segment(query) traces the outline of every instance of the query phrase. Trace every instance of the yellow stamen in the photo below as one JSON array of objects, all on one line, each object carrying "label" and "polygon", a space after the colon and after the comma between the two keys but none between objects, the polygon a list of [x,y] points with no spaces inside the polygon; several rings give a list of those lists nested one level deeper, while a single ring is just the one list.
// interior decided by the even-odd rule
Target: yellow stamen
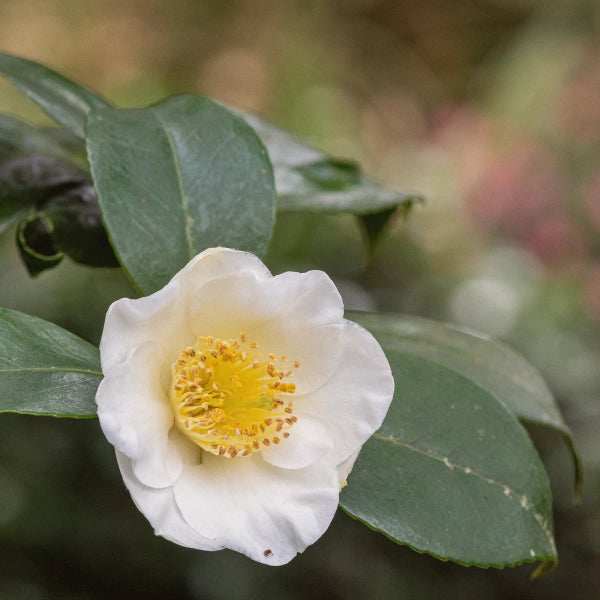
[{"label": "yellow stamen", "polygon": [[[226,340],[209,336],[199,337],[195,345],[185,348],[173,363],[170,396],[177,427],[201,448],[215,455],[230,458],[250,455],[261,448],[279,444],[282,438],[289,437],[288,429],[297,421],[291,400],[284,400],[285,395],[294,393],[297,385],[286,380],[293,372],[281,370],[274,353],[264,354],[257,350],[258,344],[253,341],[247,342],[246,334],[242,331],[238,340]],[[300,364],[294,360],[293,365],[297,368]],[[282,355],[281,361],[288,360]]]}]

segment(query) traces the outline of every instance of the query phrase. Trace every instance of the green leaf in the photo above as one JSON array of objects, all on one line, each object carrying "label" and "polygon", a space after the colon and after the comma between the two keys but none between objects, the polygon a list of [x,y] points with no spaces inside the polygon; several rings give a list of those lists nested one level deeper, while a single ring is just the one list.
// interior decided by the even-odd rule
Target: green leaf
[{"label": "green leaf", "polygon": [[0,412],[11,412],[62,417],[92,417],[96,415],[95,394],[102,377],[98,348],[57,326],[42,319],[0,307]]},{"label": "green leaf", "polygon": [[250,251],[263,256],[270,238],[275,218],[275,195],[272,171],[267,153],[252,129],[226,109],[206,98],[188,95],[172,98],[148,108],[127,110],[105,109],[91,111],[87,121],[86,140],[94,183],[109,236],[121,263],[142,294],[149,294],[160,288],[195,255],[206,248],[221,245]]},{"label": "green leaf", "polygon": [[34,127],[20,120],[8,115],[0,114],[0,162],[19,156],[42,155],[66,158],[70,151],[66,146],[68,139],[65,135],[65,130],[57,128],[42,128]]},{"label": "green leaf", "polygon": [[65,254],[76,262],[95,267],[115,267],[119,265],[105,231],[94,191],[90,183],[85,182],[52,197],[35,211],[22,220],[17,229],[17,245],[23,259],[31,275],[35,275],[60,263]]},{"label": "green leaf", "polygon": [[407,207],[423,199],[418,194],[397,191],[378,184],[363,175],[358,166],[353,162],[334,158],[306,144],[287,132],[264,121],[255,116],[230,107],[234,113],[241,115],[258,134],[268,151],[274,169],[279,211],[308,211],[334,214],[347,213],[362,215],[378,213],[403,205]]},{"label": "green leaf", "polygon": [[43,214],[33,213],[19,223],[16,237],[17,247],[24,263],[30,275],[34,276],[46,270],[56,266],[64,259],[64,254],[55,248],[51,238],[53,230],[53,222]]},{"label": "green leaf", "polygon": [[341,506],[351,515],[396,541],[444,560],[450,560],[466,565],[503,567],[537,560],[556,563],[556,551],[552,530],[551,492],[543,465],[527,433],[512,413],[492,395],[459,374],[426,359],[393,350],[386,350],[396,384],[393,402],[382,427],[365,445],[341,494]]},{"label": "green leaf", "polygon": [[296,172],[302,175],[303,179],[315,185],[317,189],[335,191],[347,190],[361,183],[361,174],[357,164],[351,161],[332,158],[326,159],[299,165],[295,168]]},{"label": "green leaf", "polygon": [[81,153],[81,149],[76,146],[77,141],[82,144],[81,140],[75,138],[62,128],[37,128],[7,115],[0,114],[0,234],[39,203],[61,190],[89,179],[88,175],[66,159]]},{"label": "green leaf", "polygon": [[15,197],[3,194],[2,183],[0,179],[0,234],[2,234],[27,213],[27,211],[33,207],[34,201],[20,197]]},{"label": "green leaf", "polygon": [[575,466],[575,496],[579,499],[582,483],[582,472],[581,461],[575,449],[571,434],[549,389],[542,377],[532,365],[506,345],[486,337],[446,324],[418,317],[392,314],[349,312],[347,316],[372,332],[384,349],[396,350],[423,357],[447,367],[467,378],[490,393],[509,408],[522,421],[554,429],[562,435],[572,454]]},{"label": "green leaf", "polygon": [[89,174],[63,158],[33,154],[25,156],[17,156],[0,162],[0,234],[20,218],[17,230],[16,241],[21,256],[30,274],[35,275],[60,263],[65,254],[77,262],[92,266],[112,267],[119,265],[108,239]]},{"label": "green leaf", "polygon": [[84,124],[87,113],[93,108],[98,108],[110,106],[103,98],[84,88],[55,71],[35,62],[5,53],[0,53],[0,73],[21,90],[50,117],[65,127],[80,138],[84,137]]},{"label": "green leaf", "polygon": [[543,379],[531,365],[506,345],[483,336],[448,324],[419,317],[406,315],[349,311],[347,317],[369,330],[384,348],[397,350],[426,358],[456,371],[490,392],[503,402],[520,418],[567,432],[567,428],[552,395]]},{"label": "green leaf", "polygon": [[119,263],[109,242],[93,187],[88,181],[78,186],[67,190],[62,194],[54,196],[44,205],[42,213],[44,218],[51,220],[52,224],[51,239],[53,247],[78,263],[96,267],[118,267]]},{"label": "green leaf", "polygon": [[[370,214],[358,215],[358,218],[364,232],[368,246],[371,252],[373,250],[383,231],[397,210],[393,207],[374,214]],[[408,212],[409,208],[405,211]]]},{"label": "green leaf", "polygon": [[47,156],[34,154],[29,156],[19,156],[0,162],[0,233],[7,229],[14,221],[30,210],[36,205],[40,206],[54,196],[61,193],[65,190],[78,186],[85,182],[89,181],[89,175],[71,163],[63,159]]}]

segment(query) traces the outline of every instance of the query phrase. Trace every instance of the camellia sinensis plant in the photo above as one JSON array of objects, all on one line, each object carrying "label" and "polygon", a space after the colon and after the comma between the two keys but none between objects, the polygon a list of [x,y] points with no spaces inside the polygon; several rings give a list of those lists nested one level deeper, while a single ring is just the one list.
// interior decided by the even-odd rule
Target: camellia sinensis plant
[{"label": "camellia sinensis plant", "polygon": [[270,273],[262,262],[278,213],[355,214],[372,244],[395,211],[406,211],[420,198],[383,187],[363,176],[355,164],[330,157],[255,117],[197,95],[176,96],[145,108],[121,109],[41,64],[0,53],[0,72],[59,125],[42,129],[0,114],[0,233],[14,229],[19,253],[32,276],[58,265],[64,257],[89,266],[115,266],[123,269],[139,295],[114,302],[108,311],[99,349],[55,324],[17,311],[0,308],[0,411],[74,418],[98,417],[133,501],[158,534],[182,546],[208,551],[230,548],[265,564],[282,565],[307,548],[326,531],[339,504],[345,512],[400,543],[442,559],[488,568],[540,562],[534,574],[544,573],[556,563],[551,494],[545,470],[523,423],[540,425],[560,433],[572,451],[576,467],[576,497],[580,483],[579,464],[569,432],[544,381],[528,363],[504,345],[446,324],[410,316],[344,311],[341,295],[324,271]]}]

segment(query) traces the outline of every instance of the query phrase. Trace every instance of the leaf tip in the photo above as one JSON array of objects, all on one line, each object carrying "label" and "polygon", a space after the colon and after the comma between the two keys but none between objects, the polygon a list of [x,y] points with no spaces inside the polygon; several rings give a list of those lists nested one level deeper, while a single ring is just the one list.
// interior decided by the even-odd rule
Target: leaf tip
[{"label": "leaf tip", "polygon": [[558,563],[558,560],[555,558],[546,559],[531,573],[530,578],[532,581],[538,579],[547,575],[554,570]]}]

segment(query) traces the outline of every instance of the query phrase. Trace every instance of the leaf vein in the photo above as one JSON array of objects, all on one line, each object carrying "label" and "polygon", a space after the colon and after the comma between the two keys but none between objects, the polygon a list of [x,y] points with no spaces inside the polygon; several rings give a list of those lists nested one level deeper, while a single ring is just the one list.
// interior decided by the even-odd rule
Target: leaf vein
[{"label": "leaf vein", "polygon": [[184,219],[184,228],[186,244],[188,252],[188,258],[193,258],[197,253],[194,247],[193,238],[191,227],[192,220],[189,213],[189,201],[186,190],[183,177],[183,173],[176,143],[167,124],[159,111],[153,111],[157,119],[160,123],[164,131],[172,153],[173,161],[173,165],[175,169],[181,198],[181,202]]},{"label": "leaf vein", "polygon": [[554,539],[548,523],[541,514],[536,511],[526,495],[520,495],[513,490],[508,486],[470,468],[451,462],[448,457],[444,457],[409,443],[397,439],[397,438],[379,433],[375,433],[373,437],[384,442],[392,443],[394,445],[403,447],[437,461],[442,463],[451,470],[457,469],[468,475],[472,475],[484,482],[490,485],[500,488],[506,496],[510,497],[518,502],[524,510],[531,513],[542,531],[549,541],[551,546],[555,551]]},{"label": "leaf vein", "polygon": [[23,372],[37,372],[60,373],[71,373],[82,374],[100,377],[104,377],[102,373],[98,371],[83,369],[59,367],[18,367],[16,368],[0,368],[0,374],[6,373]]}]

